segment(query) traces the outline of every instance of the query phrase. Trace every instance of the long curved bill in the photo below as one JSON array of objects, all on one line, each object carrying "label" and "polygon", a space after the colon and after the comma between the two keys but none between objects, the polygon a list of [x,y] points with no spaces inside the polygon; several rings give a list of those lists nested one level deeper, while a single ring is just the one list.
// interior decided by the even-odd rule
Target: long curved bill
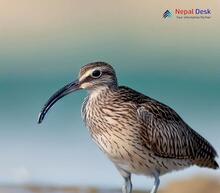
[{"label": "long curved bill", "polygon": [[39,114],[38,119],[38,123],[40,124],[43,120],[45,116],[51,107],[59,100],[65,96],[75,91],[80,89],[79,86],[79,81],[77,80],[75,81],[70,83],[65,86],[52,95],[46,103]]}]

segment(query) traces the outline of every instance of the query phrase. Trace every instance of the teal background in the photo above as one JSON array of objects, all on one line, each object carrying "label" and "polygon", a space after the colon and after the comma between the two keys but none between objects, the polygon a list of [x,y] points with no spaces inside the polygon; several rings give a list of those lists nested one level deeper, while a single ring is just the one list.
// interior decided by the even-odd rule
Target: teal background
[{"label": "teal background", "polygon": [[[67,83],[77,78],[80,67],[90,62],[99,60],[111,63],[116,70],[120,84],[129,86],[170,106],[176,110],[189,125],[209,140],[220,153],[219,131],[220,119],[220,61],[219,56],[220,40],[219,13],[214,3],[208,5],[213,9],[212,19],[206,20],[188,20],[180,21],[173,17],[166,20],[162,19],[162,15],[165,10],[177,6],[173,4],[159,4],[149,1],[149,5],[142,1],[138,4],[133,1],[108,2],[95,1],[91,3],[83,1],[21,1],[10,6],[6,1],[1,1],[1,6],[5,11],[0,13],[2,26],[0,34],[0,127],[0,184],[24,183],[67,184],[76,185],[80,184],[104,186],[111,187],[120,186],[122,180],[113,165],[99,150],[91,140],[80,116],[81,103],[86,95],[85,91],[69,95],[55,105],[48,114],[43,124],[37,125],[37,119],[38,113],[43,105],[53,93]],[[193,168],[162,177],[162,185],[174,179],[186,178],[192,175],[209,175],[220,176],[219,171]],[[140,187],[151,187],[152,182],[144,177],[134,177],[134,185]],[[189,6],[186,4],[178,6]]]}]

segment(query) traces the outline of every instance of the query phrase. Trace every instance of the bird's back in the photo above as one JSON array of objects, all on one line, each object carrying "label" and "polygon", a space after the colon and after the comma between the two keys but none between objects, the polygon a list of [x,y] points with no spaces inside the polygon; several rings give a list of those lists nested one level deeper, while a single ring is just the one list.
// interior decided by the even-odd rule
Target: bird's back
[{"label": "bird's back", "polygon": [[183,159],[187,159],[192,161],[192,163],[202,167],[207,167],[215,169],[219,167],[215,159],[217,155],[216,151],[213,147],[208,141],[195,131],[187,124],[183,120],[173,109],[162,103],[156,100],[146,96],[134,90],[127,87],[121,86],[119,89],[120,99],[122,102],[129,102],[136,105],[137,111],[137,116],[139,120],[144,127],[142,130],[143,143],[149,148],[153,150],[156,155],[163,158]]}]

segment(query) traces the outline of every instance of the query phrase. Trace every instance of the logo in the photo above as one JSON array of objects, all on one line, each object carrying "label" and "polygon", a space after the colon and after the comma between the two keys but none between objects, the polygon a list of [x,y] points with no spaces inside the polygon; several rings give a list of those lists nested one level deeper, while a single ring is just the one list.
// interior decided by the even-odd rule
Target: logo
[{"label": "logo", "polygon": [[168,10],[166,10],[163,14],[163,18],[165,19],[166,18],[170,18],[172,15],[172,13]]},{"label": "logo", "polygon": [[196,8],[191,8],[187,9],[175,8],[177,9],[173,9],[172,12],[170,10],[166,10],[163,14],[162,18],[164,19],[168,18],[173,17],[177,19],[210,19],[212,16],[212,10],[208,8],[204,9]]}]

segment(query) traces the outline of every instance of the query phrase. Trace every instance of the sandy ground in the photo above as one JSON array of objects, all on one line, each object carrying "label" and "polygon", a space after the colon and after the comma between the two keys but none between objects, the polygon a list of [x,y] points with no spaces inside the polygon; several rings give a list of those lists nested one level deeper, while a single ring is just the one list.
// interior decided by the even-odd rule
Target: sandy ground
[{"label": "sandy ground", "polygon": [[[160,189],[158,193],[220,193],[220,179],[217,179],[205,177],[194,177],[194,178],[181,181],[174,182],[170,184],[165,187]],[[28,185],[24,186],[0,186],[0,193],[121,193],[121,191],[117,189],[101,189],[89,187],[81,188],[83,187],[61,187],[41,186]],[[149,191],[138,190],[134,190],[134,193],[146,193],[150,191],[148,190]]]}]

